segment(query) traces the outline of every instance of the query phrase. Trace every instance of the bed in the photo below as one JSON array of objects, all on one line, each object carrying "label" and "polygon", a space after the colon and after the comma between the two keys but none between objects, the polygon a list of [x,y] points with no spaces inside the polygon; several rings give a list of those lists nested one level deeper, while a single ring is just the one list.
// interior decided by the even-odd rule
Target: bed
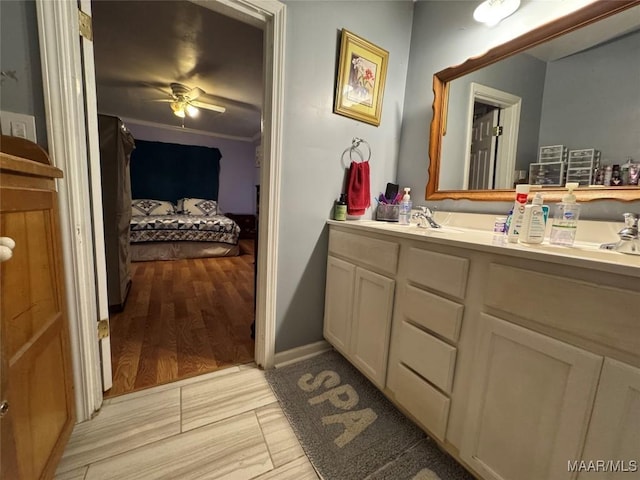
[{"label": "bed", "polygon": [[132,201],[132,214],[130,226],[131,261],[171,260],[175,259],[232,256],[239,255],[238,238],[241,230],[237,223],[217,211],[217,202],[205,199],[182,198],[175,206],[172,202],[150,199],[136,199]]},{"label": "bed", "polygon": [[132,261],[171,260],[175,259],[232,256],[240,254],[238,242],[240,228],[237,223],[222,214],[217,204],[221,152],[216,148],[140,140],[136,139],[135,148],[131,156],[131,186],[132,196],[129,238]]}]

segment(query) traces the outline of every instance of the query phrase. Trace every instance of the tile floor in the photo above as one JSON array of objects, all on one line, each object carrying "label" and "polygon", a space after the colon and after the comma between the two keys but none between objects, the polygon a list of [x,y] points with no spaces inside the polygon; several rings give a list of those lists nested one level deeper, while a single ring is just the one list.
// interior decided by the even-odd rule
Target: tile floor
[{"label": "tile floor", "polygon": [[317,476],[289,425],[261,370],[251,366],[240,366],[106,400],[101,410],[92,420],[76,425],[56,473],[55,480],[150,479],[184,480],[191,479],[266,480],[318,480]]}]

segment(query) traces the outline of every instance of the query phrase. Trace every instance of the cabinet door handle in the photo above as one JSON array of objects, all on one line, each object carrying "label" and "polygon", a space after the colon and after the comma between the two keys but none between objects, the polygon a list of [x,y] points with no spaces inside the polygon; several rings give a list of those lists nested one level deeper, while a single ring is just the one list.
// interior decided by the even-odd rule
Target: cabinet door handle
[{"label": "cabinet door handle", "polygon": [[0,403],[0,418],[4,417],[4,415],[8,413],[9,408],[9,404],[8,401],[5,400]]},{"label": "cabinet door handle", "polygon": [[9,260],[12,256],[12,251],[15,246],[15,242],[12,238],[8,237],[0,237],[0,262]]}]

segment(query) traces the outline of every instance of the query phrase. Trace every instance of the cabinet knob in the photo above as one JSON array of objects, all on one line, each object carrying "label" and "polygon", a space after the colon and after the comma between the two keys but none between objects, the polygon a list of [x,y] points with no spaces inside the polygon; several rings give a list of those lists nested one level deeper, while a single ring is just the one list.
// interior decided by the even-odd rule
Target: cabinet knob
[{"label": "cabinet knob", "polygon": [[0,262],[8,260],[12,257],[12,251],[15,246],[15,242],[12,238],[8,237],[0,237]]},{"label": "cabinet knob", "polygon": [[2,416],[3,418],[5,414],[8,413],[9,408],[9,404],[8,401],[5,400],[0,403],[0,419]]}]

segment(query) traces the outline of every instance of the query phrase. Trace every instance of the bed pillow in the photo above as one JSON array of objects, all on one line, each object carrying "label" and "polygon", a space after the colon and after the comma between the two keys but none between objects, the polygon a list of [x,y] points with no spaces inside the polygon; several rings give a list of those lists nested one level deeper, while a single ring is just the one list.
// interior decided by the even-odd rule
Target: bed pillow
[{"label": "bed pillow", "polygon": [[191,215],[213,216],[218,214],[217,201],[212,200],[193,198],[183,198],[178,200],[178,211],[184,214]]},{"label": "bed pillow", "polygon": [[164,215],[176,214],[176,209],[173,203],[167,201],[148,199],[136,199],[132,201],[132,215],[135,216]]}]

